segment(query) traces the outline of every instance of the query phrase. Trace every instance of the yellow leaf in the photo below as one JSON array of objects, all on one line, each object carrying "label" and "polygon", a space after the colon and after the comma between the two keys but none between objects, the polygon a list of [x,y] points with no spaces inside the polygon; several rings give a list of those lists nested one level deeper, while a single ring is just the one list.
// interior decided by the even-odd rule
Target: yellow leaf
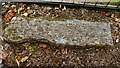
[{"label": "yellow leaf", "polygon": [[19,68],[20,64],[19,61],[15,58],[15,60]]},{"label": "yellow leaf", "polygon": [[25,62],[29,57],[27,56],[23,58],[19,61],[21,62]]}]

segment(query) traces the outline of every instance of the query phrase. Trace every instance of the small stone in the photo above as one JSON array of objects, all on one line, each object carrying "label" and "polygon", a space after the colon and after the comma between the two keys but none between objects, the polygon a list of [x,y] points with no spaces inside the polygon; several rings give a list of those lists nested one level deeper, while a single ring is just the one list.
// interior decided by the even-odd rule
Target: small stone
[{"label": "small stone", "polygon": [[30,9],[30,7],[27,7],[27,9]]},{"label": "small stone", "polygon": [[61,10],[66,10],[66,6],[63,6],[65,7]]},{"label": "small stone", "polygon": [[17,6],[15,5],[10,6],[13,8],[14,8]]},{"label": "small stone", "polygon": [[97,41],[95,41],[95,44],[101,44]]},{"label": "small stone", "polygon": [[58,10],[59,8],[60,7],[55,7],[55,10]]},{"label": "small stone", "polygon": [[120,42],[119,41],[119,39],[116,39],[116,43]]},{"label": "small stone", "polygon": [[53,8],[49,7],[45,7],[46,10],[51,10]]},{"label": "small stone", "polygon": [[9,8],[9,5],[6,5],[3,7],[8,8]]},{"label": "small stone", "polygon": [[33,10],[27,10],[28,14],[29,14],[33,13]]},{"label": "small stone", "polygon": [[5,2],[3,2],[2,5],[5,5]]},{"label": "small stone", "polygon": [[26,13],[22,14],[22,15],[27,17],[28,15],[28,13]]}]

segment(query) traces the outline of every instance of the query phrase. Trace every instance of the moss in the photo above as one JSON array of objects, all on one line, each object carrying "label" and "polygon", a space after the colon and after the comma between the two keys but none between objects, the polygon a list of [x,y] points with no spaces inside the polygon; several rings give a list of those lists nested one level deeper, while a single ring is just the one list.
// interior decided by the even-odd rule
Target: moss
[{"label": "moss", "polygon": [[11,34],[15,33],[15,29],[13,28],[9,28],[6,33],[8,33],[3,35],[5,36],[3,37],[8,38],[8,36],[13,35]]},{"label": "moss", "polygon": [[19,40],[17,39],[21,39],[23,38],[17,35],[14,35],[13,39]]},{"label": "moss", "polygon": [[110,5],[114,5],[118,6],[120,3],[120,2],[110,2]]},{"label": "moss", "polygon": [[111,46],[107,45],[97,44],[93,46],[94,48],[99,49],[106,49],[110,47]]}]

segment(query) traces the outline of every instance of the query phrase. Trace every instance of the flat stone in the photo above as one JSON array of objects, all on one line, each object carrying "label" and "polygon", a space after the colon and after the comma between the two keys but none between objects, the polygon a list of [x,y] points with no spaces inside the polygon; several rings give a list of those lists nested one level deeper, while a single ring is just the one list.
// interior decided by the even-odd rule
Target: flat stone
[{"label": "flat stone", "polygon": [[98,44],[105,45],[113,45],[113,40],[111,35],[111,31],[110,24],[102,22],[90,22],[82,20],[73,20],[57,21],[51,21],[40,19],[42,18],[33,19],[29,21],[28,21],[25,19],[21,17],[17,17],[17,18],[21,18],[21,20],[17,19],[14,21],[9,22],[13,24],[9,24],[8,27],[6,27],[4,31],[5,31],[4,36],[5,38],[10,40],[12,41],[16,41],[16,42],[21,40],[29,38],[42,39],[47,39],[52,42],[58,44],[62,44],[77,45],[81,46],[90,45],[94,45]]}]

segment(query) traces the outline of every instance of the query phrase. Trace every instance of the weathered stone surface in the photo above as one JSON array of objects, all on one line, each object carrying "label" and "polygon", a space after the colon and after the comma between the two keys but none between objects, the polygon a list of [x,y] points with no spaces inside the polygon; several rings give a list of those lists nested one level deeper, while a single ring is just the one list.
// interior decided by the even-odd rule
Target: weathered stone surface
[{"label": "weathered stone surface", "polygon": [[91,22],[80,20],[74,20],[58,21],[50,21],[44,20],[39,18],[28,21],[21,17],[17,17],[15,21],[9,22],[11,23],[5,30],[4,37],[8,39],[13,41],[17,41],[28,38],[46,39],[47,39],[55,43],[59,44],[63,44],[78,45],[82,46],[87,45],[94,45],[98,44],[107,45],[105,44],[109,45],[113,45],[113,41],[112,39],[110,25],[106,23],[100,22]]},{"label": "weathered stone surface", "polygon": [[[0,37],[0,67],[1,67],[2,61],[2,49],[3,51],[2,43],[2,39]],[[1,37],[3,33],[2,28],[2,19],[0,14],[0,36]]]}]

